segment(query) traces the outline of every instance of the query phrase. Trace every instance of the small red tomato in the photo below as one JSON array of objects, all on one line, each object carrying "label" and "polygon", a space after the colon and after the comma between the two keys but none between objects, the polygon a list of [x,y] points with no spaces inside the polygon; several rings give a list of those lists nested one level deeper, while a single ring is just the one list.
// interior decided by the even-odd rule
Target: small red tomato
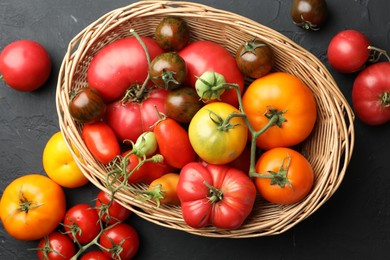
[{"label": "small red tomato", "polygon": [[37,89],[43,85],[48,80],[51,70],[51,60],[49,55],[45,48],[40,44],[31,40],[18,40],[7,45],[2,51],[0,55],[0,72],[5,82],[12,88],[19,91],[32,91]]},{"label": "small red tomato", "polygon": [[95,250],[96,251],[91,251],[84,254],[80,259],[81,260],[111,260],[111,257],[107,256],[104,252]]},{"label": "small red tomato", "polygon": [[97,209],[97,211],[103,213],[102,216],[102,220],[108,224],[110,225],[115,223],[118,222],[122,222],[126,220],[130,216],[131,212],[131,211],[126,208],[119,203],[115,200],[112,200],[111,202],[111,197],[109,194],[103,191],[100,191],[97,196],[97,198],[95,202],[95,205]]},{"label": "small red tomato", "polygon": [[54,232],[41,239],[38,244],[38,250],[37,252],[39,260],[64,260],[69,259],[75,255],[76,249],[75,245],[68,235],[58,232]]},{"label": "small red tomato", "polygon": [[163,18],[157,26],[155,31],[155,35],[156,41],[160,47],[166,51],[177,51],[181,50],[185,46],[186,46],[189,41],[190,37],[190,30],[185,20],[179,17],[168,16],[168,17]]},{"label": "small red tomato", "polygon": [[304,29],[319,30],[321,26],[325,23],[328,15],[328,8],[325,0],[293,0],[293,2],[290,13],[294,23],[298,26],[302,27]]}]

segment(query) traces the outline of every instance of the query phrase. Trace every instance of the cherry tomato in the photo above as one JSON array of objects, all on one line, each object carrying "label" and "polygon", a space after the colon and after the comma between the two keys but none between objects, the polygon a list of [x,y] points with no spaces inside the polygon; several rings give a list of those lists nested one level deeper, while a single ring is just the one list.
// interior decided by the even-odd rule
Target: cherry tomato
[{"label": "cherry tomato", "polygon": [[204,104],[199,98],[195,89],[191,87],[183,87],[170,91],[167,97],[165,102],[165,106],[166,116],[175,120],[179,122],[185,124],[190,122],[192,118],[196,113]]},{"label": "cherry tomato", "polygon": [[274,65],[274,55],[273,51],[270,46],[261,41],[255,39],[250,42],[246,42],[240,46],[237,50],[235,59],[240,70],[243,74],[249,77],[254,78],[259,78],[269,73]]},{"label": "cherry tomato", "polygon": [[371,43],[367,36],[360,32],[355,30],[345,30],[336,34],[331,40],[328,46],[327,55],[329,64],[337,71],[343,73],[352,73],[362,69],[364,67],[370,56],[371,51],[370,51],[369,47]]},{"label": "cherry tomato", "polygon": [[118,223],[120,224],[110,226],[109,228],[105,229],[103,233],[99,239],[99,244],[105,248],[109,249],[109,251],[103,251],[106,255],[111,257],[113,259],[118,259],[125,260],[132,259],[137,252],[139,248],[139,237],[137,231],[131,226],[125,223]]},{"label": "cherry tomato", "polygon": [[131,211],[126,208],[120,204],[120,203],[115,200],[111,200],[111,195],[103,191],[100,191],[97,196],[97,198],[95,201],[95,205],[97,210],[102,216],[102,220],[108,224],[109,225],[111,225],[117,222],[122,222],[128,219],[131,214]]},{"label": "cherry tomato", "polygon": [[21,91],[32,91],[37,89],[43,85],[49,78],[52,66],[50,56],[44,47],[37,42],[30,40],[18,40],[7,45],[2,51],[0,55],[0,72],[7,85],[16,90]]},{"label": "cherry tomato", "polygon": [[380,62],[369,66],[359,73],[355,79],[352,90],[352,103],[356,116],[365,123],[369,125],[382,125],[390,120],[390,62]]},{"label": "cherry tomato", "polygon": [[38,242],[38,246],[39,250],[37,251],[38,259],[41,260],[64,260],[71,259],[71,257],[75,255],[76,251],[76,247],[72,240],[65,234],[58,232],[53,232],[43,238]]},{"label": "cherry tomato", "polygon": [[[194,87],[198,77],[200,77],[204,72],[213,71],[223,75],[227,83],[238,84],[242,94],[244,86],[244,78],[237,65],[234,57],[230,54],[226,48],[216,43],[208,41],[195,41],[190,43],[179,52],[179,54],[185,61],[187,65],[187,85]],[[225,91],[221,96],[221,101],[228,103],[234,106],[238,107],[238,100],[236,92],[233,88]]]},{"label": "cherry tomato", "polygon": [[166,89],[174,89],[179,87],[186,81],[187,70],[185,61],[175,52],[167,52],[159,55],[154,58],[151,62],[149,68],[149,72],[152,82],[158,86],[163,87]]},{"label": "cherry tomato", "polygon": [[293,0],[293,2],[290,13],[294,23],[299,26],[305,29],[319,30],[326,21],[328,14],[328,9],[327,4],[325,0]]},{"label": "cherry tomato", "polygon": [[[57,132],[52,135],[46,144],[43,152],[42,159],[44,169],[47,175],[54,181],[60,185],[67,188],[75,188],[80,187],[88,183],[89,181],[84,175],[80,169],[75,161],[69,148],[66,143],[64,138],[61,132]],[[74,152],[76,156],[80,156],[79,155],[78,151],[72,147]]]},{"label": "cherry tomato", "polygon": [[313,130],[316,120],[316,102],[313,94],[307,86],[298,78],[291,74],[283,72],[275,72],[267,75],[252,82],[248,87],[243,96],[243,108],[251,125],[256,131],[260,131],[268,124],[270,120],[275,120],[267,130],[258,136],[256,142],[258,147],[262,149],[268,149],[281,146],[293,146],[305,140]]},{"label": "cherry tomato", "polygon": [[103,122],[96,122],[96,123],[84,125],[82,131],[82,137],[88,149],[97,160],[103,164],[107,164],[113,160],[116,156],[120,155],[120,146],[117,139],[115,134],[111,128],[107,124]]},{"label": "cherry tomato", "polygon": [[93,250],[95,251],[90,251],[81,256],[80,260],[111,260],[111,257],[107,256],[106,254],[101,251]]},{"label": "cherry tomato", "polygon": [[238,109],[229,104],[222,102],[213,102],[202,107],[195,115],[191,121],[188,129],[189,139],[193,148],[200,158],[208,163],[217,164],[226,164],[238,158],[246,146],[248,133],[247,125],[242,117],[232,117],[227,123],[226,119],[233,114],[239,114]]},{"label": "cherry tomato", "polygon": [[173,119],[169,118],[164,118],[159,120],[155,126],[154,129],[155,136],[157,141],[160,153],[168,164],[176,168],[181,168],[188,163],[194,161],[196,158],[196,154],[194,150],[191,145],[186,129]]},{"label": "cherry tomato", "polygon": [[290,204],[295,203],[303,199],[310,191],[312,187],[314,179],[314,173],[311,165],[303,155],[292,149],[283,147],[278,147],[267,151],[261,155],[256,164],[256,172],[263,176],[255,178],[255,183],[258,191],[264,199],[270,202],[278,204]]},{"label": "cherry tomato", "polygon": [[79,122],[84,123],[92,123],[98,121],[104,117],[106,109],[106,105],[98,91],[95,89],[87,87],[83,87],[75,92],[72,96],[68,106],[69,112],[73,119]]},{"label": "cherry tomato", "polygon": [[39,239],[55,230],[62,220],[64,216],[66,208],[66,200],[64,191],[60,186],[49,178],[38,174],[27,174],[12,181],[5,189],[2,195],[0,203],[0,215],[2,223],[6,231],[14,238],[20,240],[35,240]]},{"label": "cherry tomato", "polygon": [[149,190],[153,190],[157,188],[161,192],[163,197],[159,201],[159,203],[164,204],[180,205],[180,201],[177,194],[177,187],[179,180],[180,175],[176,173],[167,173],[150,183],[149,187],[148,188]]},{"label": "cherry tomato", "polygon": [[156,109],[162,113],[165,113],[165,101],[168,94],[168,90],[157,88],[146,93],[141,100],[137,100],[133,102],[131,100],[123,102],[120,100],[112,103],[108,105],[105,119],[107,123],[113,130],[120,141],[129,140],[136,142],[137,138],[144,132],[153,130],[153,126],[158,120],[158,114],[156,113]]},{"label": "cherry tomato", "polygon": [[[101,49],[92,60],[89,66],[87,75],[88,79],[88,83],[91,88],[97,89],[102,96],[106,103],[112,101],[122,98],[128,88],[136,84],[142,84],[147,77],[149,64],[148,63],[145,52],[138,40],[134,37],[117,40]],[[146,37],[141,37],[141,39],[147,47],[151,60],[163,51],[153,39]]]},{"label": "cherry tomato", "polygon": [[100,232],[99,217],[97,212],[94,208],[87,204],[78,204],[67,210],[63,222],[64,229],[67,234],[71,238],[75,241],[77,240],[80,244],[86,244],[92,241]]},{"label": "cherry tomato", "polygon": [[181,50],[185,46],[186,46],[189,41],[190,37],[190,30],[185,20],[179,17],[167,16],[169,17],[164,17],[156,27],[155,32],[155,37],[156,41],[160,47],[166,51],[177,51]]}]

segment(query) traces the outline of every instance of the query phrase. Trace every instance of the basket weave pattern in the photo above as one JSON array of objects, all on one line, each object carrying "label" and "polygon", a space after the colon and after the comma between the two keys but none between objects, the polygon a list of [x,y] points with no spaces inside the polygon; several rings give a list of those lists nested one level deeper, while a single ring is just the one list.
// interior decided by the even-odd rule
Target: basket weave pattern
[{"label": "basket weave pattern", "polygon": [[[276,205],[257,198],[253,212],[238,230],[223,230],[212,227],[194,229],[186,225],[181,215],[181,210],[179,206],[162,205],[157,209],[155,202],[138,200],[135,193],[125,190],[118,192],[115,196],[120,203],[148,221],[167,227],[203,236],[241,238],[273,235],[281,233],[289,229],[312,214],[332,196],[342,181],[352,153],[354,141],[353,112],[330,74],[321,62],[310,53],[289,39],[275,31],[251,20],[233,13],[220,10],[196,3],[172,1],[141,1],[131,5],[111,11],[84,29],[70,43],[60,70],[57,88],[56,101],[60,127],[68,145],[72,144],[80,153],[79,157],[73,156],[86,177],[99,189],[107,191],[105,184],[106,167],[95,160],[86,147],[81,137],[81,126],[72,119],[67,108],[70,98],[69,93],[87,85],[87,72],[89,64],[94,56],[102,47],[116,40],[130,36],[130,29],[134,29],[140,35],[152,37],[156,26],[163,17],[170,15],[179,16],[186,20],[191,30],[191,40],[210,40],[222,45],[234,55],[239,45],[256,37],[273,47],[276,59],[274,70],[288,72],[297,76],[307,84],[314,94],[317,104],[318,113],[316,126],[309,138],[301,146],[301,151],[312,164],[315,174],[314,186],[309,195],[299,203],[291,205]],[[136,188],[147,189],[145,184],[131,184]]]}]

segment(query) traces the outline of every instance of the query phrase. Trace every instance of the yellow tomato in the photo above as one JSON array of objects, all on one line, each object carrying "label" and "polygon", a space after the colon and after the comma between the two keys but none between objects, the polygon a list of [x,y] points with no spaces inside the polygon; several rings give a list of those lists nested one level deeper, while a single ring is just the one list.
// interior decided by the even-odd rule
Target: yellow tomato
[{"label": "yellow tomato", "polygon": [[[73,188],[80,187],[88,183],[88,180],[83,174],[73,158],[71,152],[66,143],[61,132],[57,132],[50,138],[45,147],[43,153],[43,166],[46,173],[51,179],[60,185],[67,188]],[[77,156],[78,152],[74,149],[73,149]]]}]

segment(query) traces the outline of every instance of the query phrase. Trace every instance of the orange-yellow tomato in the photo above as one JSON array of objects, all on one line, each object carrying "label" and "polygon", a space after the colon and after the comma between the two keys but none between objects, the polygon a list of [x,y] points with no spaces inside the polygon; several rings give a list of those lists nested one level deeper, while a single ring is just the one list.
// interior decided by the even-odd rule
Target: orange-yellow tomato
[{"label": "orange-yellow tomato", "polygon": [[[88,183],[88,179],[85,177],[76,163],[67,145],[61,132],[57,132],[49,139],[44,149],[43,154],[43,166],[46,173],[51,179],[60,185],[67,188],[75,188],[80,187]],[[73,149],[76,155],[79,153],[74,149]]]},{"label": "orange-yellow tomato", "polygon": [[179,205],[180,201],[177,195],[177,186],[179,181],[179,177],[180,175],[176,173],[168,173],[153,181],[149,186],[149,190],[159,189],[163,197],[159,201],[160,204],[166,204]]},{"label": "orange-yellow tomato", "polygon": [[278,204],[290,204],[295,203],[303,199],[310,191],[312,187],[314,179],[314,175],[312,167],[308,160],[300,153],[289,148],[281,147],[270,149],[261,155],[256,164],[256,172],[263,176],[255,178],[255,184],[260,195],[265,199],[270,202]]},{"label": "orange-yellow tomato", "polygon": [[29,174],[18,178],[11,182],[5,189],[0,202],[0,214],[1,220],[6,231],[14,238],[20,240],[35,240],[40,239],[55,230],[62,220],[65,214],[66,208],[66,200],[64,191],[60,186],[49,178],[45,176],[37,174]]},{"label": "orange-yellow tomato", "polygon": [[316,103],[312,91],[300,79],[291,74],[283,72],[274,72],[251,82],[243,96],[243,108],[252,127],[257,131],[263,129],[274,115],[277,120],[274,124],[258,137],[256,141],[257,146],[263,149],[268,149],[276,147],[287,147],[295,145],[303,141],[308,137],[315,125],[317,115],[316,110]]}]

